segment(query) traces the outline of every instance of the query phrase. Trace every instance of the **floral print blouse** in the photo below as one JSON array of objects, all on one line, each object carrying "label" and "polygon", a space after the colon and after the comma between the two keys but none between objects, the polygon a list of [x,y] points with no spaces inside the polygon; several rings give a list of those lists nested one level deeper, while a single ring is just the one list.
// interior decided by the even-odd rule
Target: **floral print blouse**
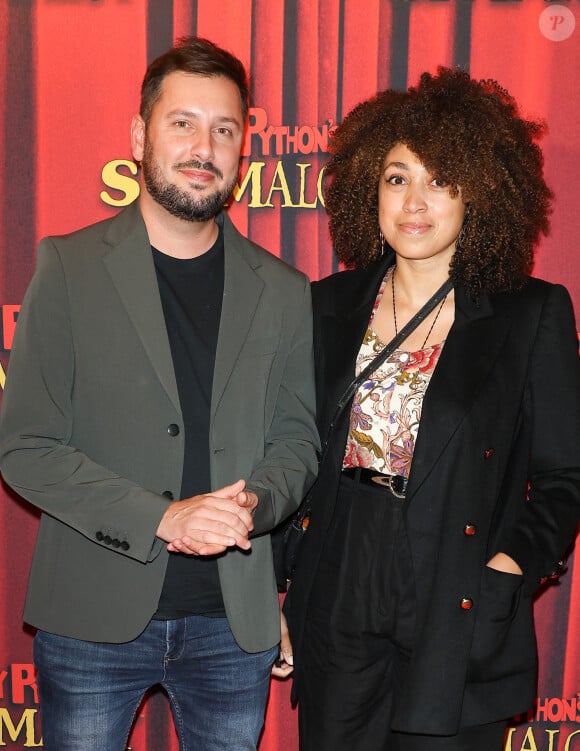
[{"label": "floral print blouse", "polygon": [[[423,399],[443,347],[443,342],[412,352],[395,350],[372,376],[359,387],[352,404],[343,468],[366,467],[384,473],[408,477],[419,426]],[[372,323],[390,275],[388,272],[380,287],[356,363],[356,375],[360,373],[385,345],[372,330]]]}]

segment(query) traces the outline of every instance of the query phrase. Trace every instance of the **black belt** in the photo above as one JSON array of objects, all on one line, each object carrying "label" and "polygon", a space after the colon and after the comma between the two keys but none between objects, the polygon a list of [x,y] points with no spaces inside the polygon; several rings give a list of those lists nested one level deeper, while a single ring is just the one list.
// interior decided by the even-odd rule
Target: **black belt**
[{"label": "black belt", "polygon": [[399,498],[405,498],[408,480],[405,476],[384,474],[372,469],[357,467],[355,468],[347,468],[342,470],[342,474],[360,483],[369,485],[373,487],[381,486],[387,488],[395,496]]}]

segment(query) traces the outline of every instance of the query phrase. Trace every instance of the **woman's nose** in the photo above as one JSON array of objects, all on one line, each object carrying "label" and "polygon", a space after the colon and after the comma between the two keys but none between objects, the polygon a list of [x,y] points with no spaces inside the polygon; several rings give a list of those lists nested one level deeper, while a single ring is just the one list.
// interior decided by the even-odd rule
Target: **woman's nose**
[{"label": "woman's nose", "polygon": [[425,209],[427,205],[424,186],[423,186],[418,183],[411,182],[406,190],[403,208],[405,211],[412,212],[420,211]]}]

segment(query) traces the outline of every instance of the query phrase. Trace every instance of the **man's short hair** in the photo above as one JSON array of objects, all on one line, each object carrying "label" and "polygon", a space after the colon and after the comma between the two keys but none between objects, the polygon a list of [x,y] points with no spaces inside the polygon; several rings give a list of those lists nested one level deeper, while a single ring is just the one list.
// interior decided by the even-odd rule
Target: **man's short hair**
[{"label": "man's short hair", "polygon": [[148,126],[153,107],[161,95],[162,82],[167,75],[176,71],[208,77],[224,77],[230,80],[238,87],[244,120],[248,111],[249,87],[246,71],[240,60],[232,54],[206,39],[189,36],[179,39],[173,47],[153,61],[149,66],[144,77],[141,89],[140,115]]}]

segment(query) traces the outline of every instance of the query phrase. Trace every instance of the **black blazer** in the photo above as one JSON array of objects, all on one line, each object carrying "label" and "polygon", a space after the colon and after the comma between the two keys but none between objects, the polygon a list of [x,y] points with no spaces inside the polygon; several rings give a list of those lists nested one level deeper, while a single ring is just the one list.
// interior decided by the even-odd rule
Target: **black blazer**
[{"label": "black blazer", "polygon": [[[412,658],[392,728],[413,733],[454,734],[460,727],[502,719],[527,710],[535,699],[537,663],[531,596],[544,576],[552,572],[573,538],[580,515],[580,365],[573,311],[567,291],[561,286],[530,278],[520,292],[483,297],[476,305],[459,287],[455,291],[455,320],[426,393],[407,492],[405,516],[415,575],[417,620]],[[368,269],[342,272],[313,285],[319,431],[324,441],[338,399],[354,376],[355,361],[382,277],[393,259],[391,255]],[[311,587],[326,531],[333,514],[349,421],[348,407],[334,428],[314,491],[312,516],[286,606],[294,652],[295,696],[300,696],[302,634]],[[496,572],[484,564],[500,550],[519,562],[524,577]],[[466,534],[466,525],[475,526],[475,534]]]}]

